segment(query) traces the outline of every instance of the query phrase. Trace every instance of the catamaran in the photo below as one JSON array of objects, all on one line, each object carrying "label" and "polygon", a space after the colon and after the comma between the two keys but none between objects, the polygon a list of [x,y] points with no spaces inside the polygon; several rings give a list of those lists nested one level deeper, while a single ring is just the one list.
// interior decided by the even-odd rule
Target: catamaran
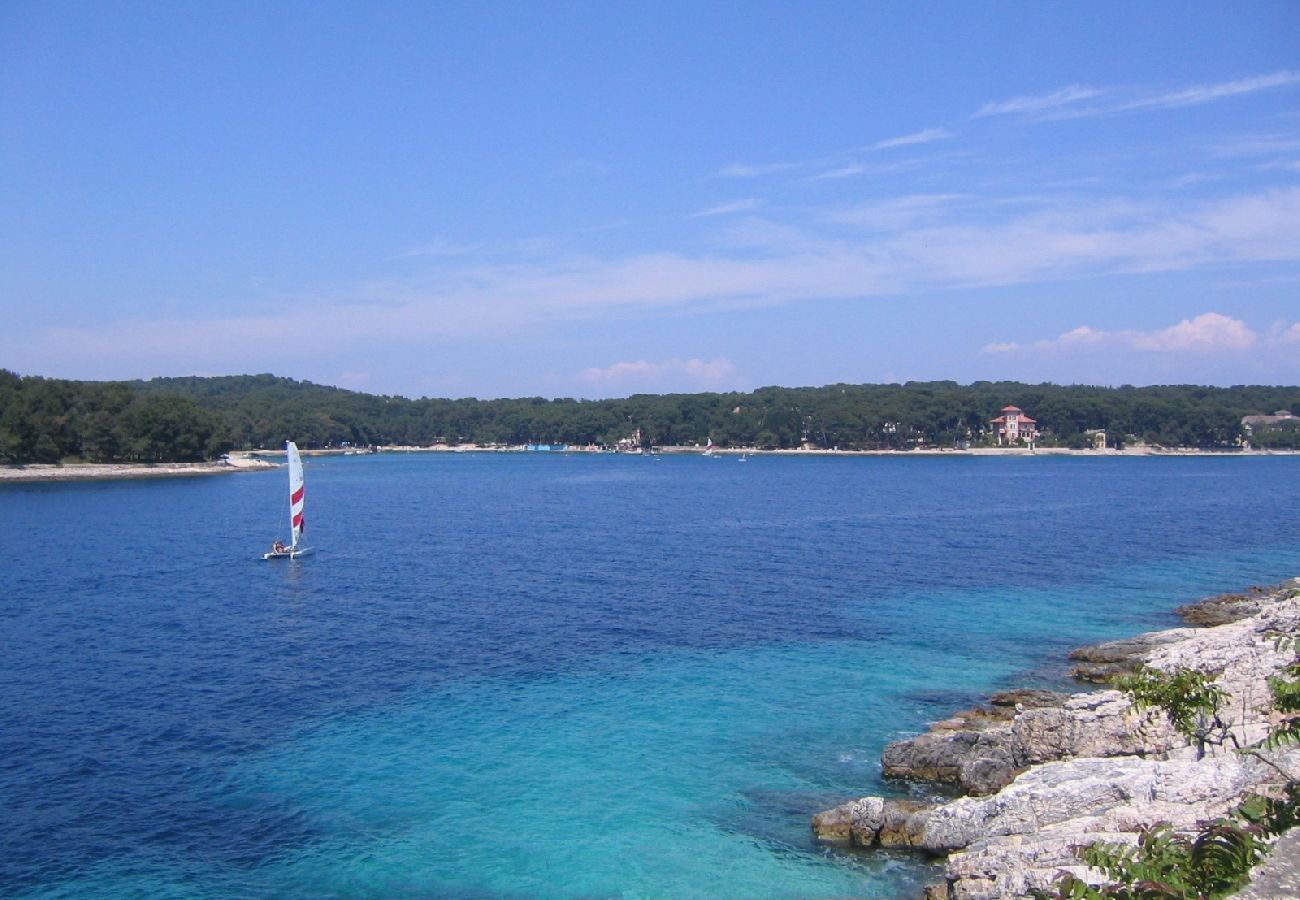
[{"label": "catamaran", "polygon": [[276,540],[271,551],[263,555],[262,559],[296,558],[310,553],[312,549],[302,545],[305,522],[304,508],[305,504],[305,492],[302,461],[297,446],[289,440],[286,444],[289,475],[291,542],[287,548],[280,540]]}]

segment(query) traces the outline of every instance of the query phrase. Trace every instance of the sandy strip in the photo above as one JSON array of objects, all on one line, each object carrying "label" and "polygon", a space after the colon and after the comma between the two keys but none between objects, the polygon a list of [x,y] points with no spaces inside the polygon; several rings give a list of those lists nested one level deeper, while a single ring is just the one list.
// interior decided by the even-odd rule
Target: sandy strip
[{"label": "sandy strip", "polygon": [[17,467],[0,467],[0,482],[40,482],[74,480],[126,479],[228,474],[243,471],[254,471],[277,467],[275,463],[265,461],[240,453],[232,453],[224,461],[207,463],[111,464],[69,464],[61,465],[39,464]]}]

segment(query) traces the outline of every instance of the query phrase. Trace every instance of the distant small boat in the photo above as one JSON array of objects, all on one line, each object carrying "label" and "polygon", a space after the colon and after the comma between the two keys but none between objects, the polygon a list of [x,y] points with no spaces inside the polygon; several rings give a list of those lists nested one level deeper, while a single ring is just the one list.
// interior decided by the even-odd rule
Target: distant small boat
[{"label": "distant small boat", "polygon": [[739,462],[743,463],[748,461],[748,456],[747,452],[742,454],[739,458]]},{"label": "distant small boat", "polygon": [[265,560],[287,558],[292,559],[311,553],[311,549],[302,545],[302,537],[305,530],[305,490],[302,460],[298,449],[293,441],[288,441],[286,447],[288,461],[289,479],[291,542],[287,547],[279,540],[274,542],[272,550],[261,557]]}]

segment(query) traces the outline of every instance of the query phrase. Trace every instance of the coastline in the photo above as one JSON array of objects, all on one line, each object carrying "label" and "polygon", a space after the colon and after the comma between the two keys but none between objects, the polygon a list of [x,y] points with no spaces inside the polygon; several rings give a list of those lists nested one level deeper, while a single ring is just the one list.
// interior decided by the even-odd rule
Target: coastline
[{"label": "coastline", "polygon": [[48,464],[35,464],[0,467],[0,483],[38,483],[83,480],[119,480],[218,475],[278,468],[277,464],[256,458],[253,453],[234,452],[220,461],[203,463],[124,463],[108,464],[74,463],[64,465]]},{"label": "coastline", "polygon": [[[1221,458],[1288,456],[1300,456],[1300,450],[1202,450],[1195,448],[1138,447],[1100,450],[1092,449],[1004,447],[952,448],[919,448],[899,450],[849,450],[810,448],[764,449],[740,447],[730,448],[714,447],[713,455],[726,457],[751,456],[900,457],[1016,457],[1065,456],[1095,458],[1147,457],[1208,457]],[[683,445],[655,446],[649,451],[618,451],[592,446],[572,446],[542,451],[530,450],[524,445],[483,446],[467,444],[463,445],[382,445],[375,449],[377,453],[545,453],[552,455],[580,454],[639,455],[703,455],[705,447]],[[302,451],[306,455],[343,454],[341,450]],[[273,454],[277,451],[251,451],[255,453]]]},{"label": "coastline", "polygon": [[[1294,651],[1278,645],[1277,635],[1300,635],[1300,577],[1277,585],[1208,598],[1176,610],[1189,625],[1080,648],[1070,654],[1077,682],[1103,683],[1140,665],[1164,671],[1188,668],[1210,673],[1229,698],[1224,710],[1228,734],[1206,748],[1203,759],[1158,708],[1139,711],[1116,689],[1095,689],[1069,694],[1024,690],[993,695],[988,706],[956,713],[919,735],[892,743],[881,753],[883,776],[961,792],[956,800],[926,802],[873,795],[815,814],[811,826],[818,839],[833,845],[909,849],[945,858],[943,882],[926,888],[926,900],[1005,900],[1048,889],[1061,872],[1095,883],[1105,879],[1078,860],[1075,849],[1098,841],[1135,846],[1140,829],[1164,822],[1183,832],[1228,813],[1250,794],[1277,788],[1281,772],[1300,773],[1300,746],[1240,754],[1228,745],[1249,746],[1264,737],[1275,720],[1267,681],[1292,659]],[[1279,836],[1276,849],[1253,870],[1241,897],[1285,897],[1300,893],[1269,893],[1273,884],[1300,885],[1300,828]]]},{"label": "coastline", "polygon": [[[764,450],[741,448],[715,448],[714,456],[730,458],[745,456],[798,457],[967,458],[997,457],[1162,458],[1252,458],[1300,456],[1300,451],[1272,450],[1201,451],[1197,449],[1129,448],[1121,449],[997,448],[881,450],[793,449]],[[284,455],[284,450],[261,449],[249,451],[233,451],[220,461],[201,463],[111,463],[28,464],[21,466],[0,466],[0,483],[32,483],[83,480],[120,480],[213,475],[262,470],[282,465],[264,458]],[[523,446],[434,445],[430,446],[385,446],[368,451],[331,448],[302,451],[303,456],[339,456],[411,453],[540,453],[559,456],[575,454],[703,456],[703,448],[691,446],[656,447],[649,454],[638,451],[613,451],[596,447],[567,447],[561,450],[535,451]]]}]

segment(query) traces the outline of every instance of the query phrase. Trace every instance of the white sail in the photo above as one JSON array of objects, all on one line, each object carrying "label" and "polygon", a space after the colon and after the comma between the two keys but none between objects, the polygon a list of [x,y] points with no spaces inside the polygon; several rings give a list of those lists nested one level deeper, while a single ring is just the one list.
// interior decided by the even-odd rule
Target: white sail
[{"label": "white sail", "polygon": [[290,440],[286,445],[288,461],[290,497],[291,539],[291,549],[296,549],[300,543],[305,527],[304,507],[305,503],[305,493],[302,461],[297,446]]}]

